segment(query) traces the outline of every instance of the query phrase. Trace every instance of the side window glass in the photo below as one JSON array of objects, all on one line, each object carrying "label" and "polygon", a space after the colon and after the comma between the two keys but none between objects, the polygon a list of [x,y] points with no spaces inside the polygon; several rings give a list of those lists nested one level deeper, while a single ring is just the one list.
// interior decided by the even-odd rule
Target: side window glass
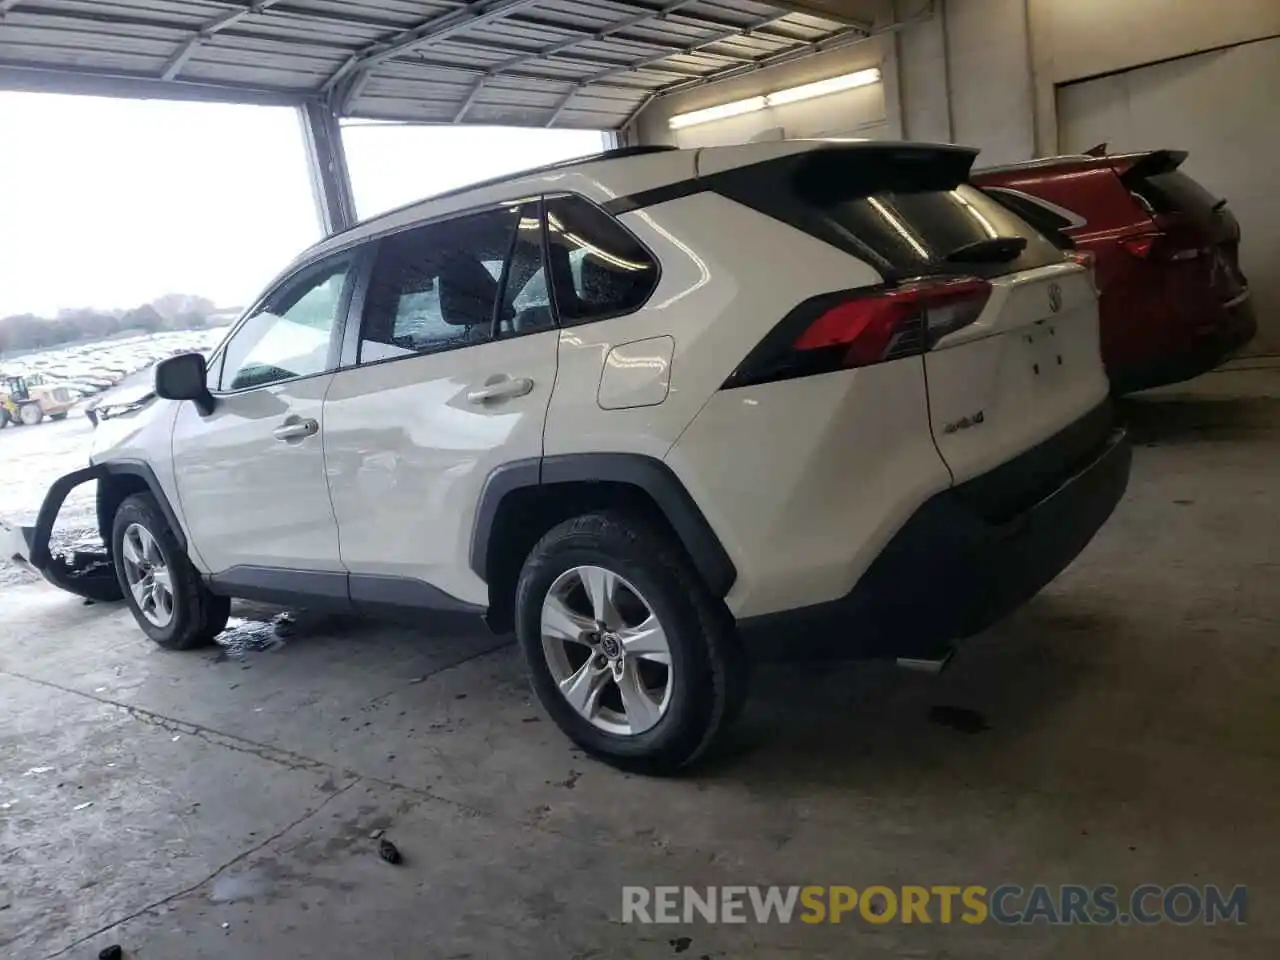
[{"label": "side window glass", "polygon": [[577,197],[559,197],[546,202],[549,254],[554,275],[557,308],[565,322],[585,322],[631,312],[643,305],[658,282],[658,265],[652,256],[635,237],[613,218],[587,201]]},{"label": "side window glass", "polygon": [[[467,216],[402,232],[381,240],[365,304],[359,360],[363,363],[477,345],[514,331],[520,318],[509,297],[499,297],[505,275],[512,290],[511,278],[518,271],[525,285],[540,265],[537,205],[526,205]],[[529,267],[531,251],[538,263]]]},{"label": "side window glass", "polygon": [[226,345],[222,360],[221,390],[232,391],[260,387],[285,380],[323,373],[328,370],[331,339],[337,323],[350,268],[349,258],[344,257],[308,271],[270,295],[255,314],[248,318]]}]

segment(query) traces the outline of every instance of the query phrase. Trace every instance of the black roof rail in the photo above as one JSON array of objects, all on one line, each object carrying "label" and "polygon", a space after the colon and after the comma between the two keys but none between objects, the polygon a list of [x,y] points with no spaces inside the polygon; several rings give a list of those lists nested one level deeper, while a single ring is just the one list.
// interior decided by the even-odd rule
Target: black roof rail
[{"label": "black roof rail", "polygon": [[590,160],[615,159],[661,152],[677,151],[681,148],[671,145],[635,145],[610,149],[593,156],[589,156],[572,162],[584,162]]},{"label": "black roof rail", "polygon": [[640,145],[612,149],[593,154],[520,170],[421,198],[383,212],[373,217],[358,222],[351,227],[333,234],[325,239],[331,239],[395,214],[409,209],[427,201],[445,199],[471,191],[498,185],[525,177],[551,172],[561,169],[600,161],[646,155],[655,153],[675,151],[681,148],[668,145]]}]

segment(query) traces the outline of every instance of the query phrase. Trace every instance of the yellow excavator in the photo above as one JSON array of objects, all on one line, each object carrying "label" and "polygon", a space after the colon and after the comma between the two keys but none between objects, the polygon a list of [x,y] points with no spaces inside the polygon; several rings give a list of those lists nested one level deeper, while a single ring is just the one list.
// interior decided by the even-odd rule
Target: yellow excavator
[{"label": "yellow excavator", "polygon": [[32,397],[26,378],[18,376],[0,377],[0,430],[12,423],[33,426],[43,421],[45,413],[40,401]]}]

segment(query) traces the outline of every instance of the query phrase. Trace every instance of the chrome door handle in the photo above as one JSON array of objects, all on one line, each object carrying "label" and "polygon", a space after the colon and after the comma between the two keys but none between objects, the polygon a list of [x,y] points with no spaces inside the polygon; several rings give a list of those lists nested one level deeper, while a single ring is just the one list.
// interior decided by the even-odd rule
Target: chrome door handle
[{"label": "chrome door handle", "polygon": [[532,391],[535,382],[528,378],[514,378],[502,377],[492,378],[482,386],[467,392],[467,400],[472,403],[483,403],[494,400],[514,398],[526,395]]},{"label": "chrome door handle", "polygon": [[298,420],[294,419],[277,428],[272,432],[275,439],[286,442],[305,439],[315,435],[319,430],[319,423],[313,419]]}]

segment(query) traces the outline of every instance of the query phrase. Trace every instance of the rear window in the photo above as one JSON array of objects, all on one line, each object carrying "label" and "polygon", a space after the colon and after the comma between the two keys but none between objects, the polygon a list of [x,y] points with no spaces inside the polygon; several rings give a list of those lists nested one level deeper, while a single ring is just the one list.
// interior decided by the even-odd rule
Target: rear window
[{"label": "rear window", "polygon": [[[1057,246],[1013,211],[966,183],[973,154],[948,148],[913,148],[911,155],[864,147],[814,151],[720,174],[716,190],[851,253],[875,266],[888,280],[921,275],[958,274],[991,277],[1062,262],[1063,253]],[[999,263],[947,262],[949,253],[990,239],[1025,237],[1026,247],[1015,259]]]},{"label": "rear window", "polygon": [[[1006,274],[1062,261],[1062,252],[1022,218],[970,185],[960,185],[951,190],[910,193],[886,192],[827,206],[823,214],[836,225],[857,237],[900,274],[932,273],[942,271],[988,276]],[[1028,245],[1016,259],[1002,263],[946,263],[947,256],[960,248],[998,237],[1024,237]]]},{"label": "rear window", "polygon": [[1177,170],[1135,179],[1127,185],[1148,203],[1155,214],[1189,213],[1202,215],[1210,212],[1218,202],[1217,198],[1189,175]]}]

